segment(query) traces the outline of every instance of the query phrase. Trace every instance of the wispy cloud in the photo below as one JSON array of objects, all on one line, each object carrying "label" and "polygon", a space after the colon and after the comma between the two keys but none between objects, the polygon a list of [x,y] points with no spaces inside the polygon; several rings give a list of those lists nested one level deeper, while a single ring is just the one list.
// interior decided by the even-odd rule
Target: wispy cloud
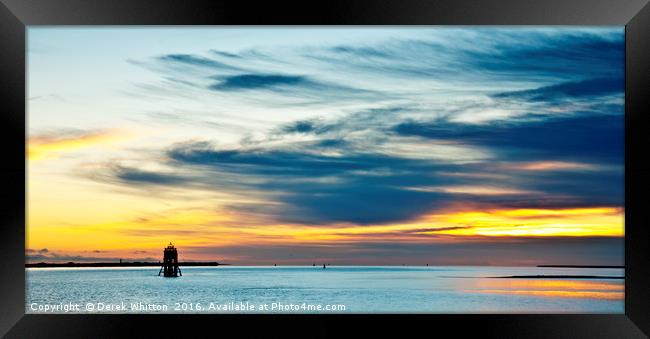
[{"label": "wispy cloud", "polygon": [[[257,211],[278,221],[321,224],[343,222],[366,224],[411,220],[425,213],[464,201],[519,207],[614,205],[622,204],[622,190],[609,182],[622,180],[622,173],[613,170],[622,160],[623,122],[618,104],[611,98],[622,95],[621,70],[615,65],[622,65],[622,41],[617,34],[597,34],[585,31],[567,32],[540,30],[455,30],[459,43],[451,45],[446,39],[396,40],[373,46],[340,45],[298,49],[299,54],[274,49],[231,54],[213,52],[208,56],[172,54],[157,58],[161,62],[208,68],[220,74],[196,77],[188,73],[186,80],[205,84],[211,91],[224,92],[260,90],[269,103],[280,97],[308,95],[312,97],[337,96],[327,106],[345,105],[344,86],[351,95],[368,90],[360,87],[360,78],[373,91],[400,102],[381,105],[383,100],[353,111],[282,122],[255,137],[243,136],[239,147],[220,147],[205,141],[174,144],[165,153],[169,166],[192,173],[191,177],[121,168],[113,171],[116,181],[128,185],[183,186],[248,191],[274,204],[228,207],[247,214]],[[449,80],[448,91],[457,95],[459,100],[429,99],[428,94],[444,87]],[[491,170],[502,171],[506,176],[486,183],[482,175]],[[413,80],[396,87],[392,78],[404,76]],[[296,65],[294,73],[277,72],[288,64]],[[474,94],[457,86],[474,83]],[[554,113],[561,101],[569,111]],[[337,85],[332,85],[332,75],[342,76]],[[343,76],[354,73],[358,79]]]},{"label": "wispy cloud", "polygon": [[598,78],[579,81],[562,83],[554,85],[546,86],[534,89],[510,92],[497,93],[493,97],[502,98],[516,98],[533,101],[544,101],[555,102],[585,97],[590,98],[612,94],[621,94],[624,90],[624,78]]},{"label": "wispy cloud", "polygon": [[201,67],[208,68],[216,70],[231,70],[238,71],[242,69],[217,61],[213,59],[208,58],[189,54],[169,54],[158,57],[160,58],[157,59],[163,62],[173,63],[181,65],[186,65],[196,67]]},{"label": "wispy cloud", "polygon": [[511,119],[510,121],[479,125],[458,123],[441,120],[433,121],[409,121],[398,124],[394,127],[394,132],[401,135],[411,135],[432,139],[451,140],[456,142],[488,146],[495,152],[500,153],[504,160],[531,160],[548,159],[574,161],[580,159],[584,161],[603,161],[621,165],[623,144],[623,117],[617,114],[597,115],[576,114],[567,116],[563,115],[545,118],[523,119]]},{"label": "wispy cloud", "polygon": [[227,91],[231,90],[252,89],[269,88],[277,86],[313,86],[314,84],[309,80],[303,76],[275,75],[247,74],[225,77],[221,82],[212,85],[208,88],[215,90],[222,90]]}]

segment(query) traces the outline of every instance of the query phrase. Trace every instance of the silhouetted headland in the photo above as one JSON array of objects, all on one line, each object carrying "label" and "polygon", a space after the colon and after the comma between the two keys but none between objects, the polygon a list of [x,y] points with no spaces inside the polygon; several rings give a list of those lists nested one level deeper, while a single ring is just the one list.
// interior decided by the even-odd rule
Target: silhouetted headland
[{"label": "silhouetted headland", "polygon": [[[26,263],[24,267],[147,267],[151,266],[160,267],[161,262],[109,262],[83,263],[72,262],[62,263],[48,263],[43,262],[39,263]],[[214,266],[231,265],[217,262],[179,262],[178,265],[181,266]]]}]

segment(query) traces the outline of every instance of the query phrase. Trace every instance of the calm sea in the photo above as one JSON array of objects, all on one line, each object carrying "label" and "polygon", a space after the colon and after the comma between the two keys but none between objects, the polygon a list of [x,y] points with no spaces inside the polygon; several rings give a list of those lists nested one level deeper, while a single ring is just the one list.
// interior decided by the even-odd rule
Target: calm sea
[{"label": "calm sea", "polygon": [[490,278],[499,276],[550,275],[624,276],[623,269],[490,267],[371,267],[363,266],[295,267],[220,266],[216,267],[182,267],[183,276],[178,278],[165,278],[157,276],[159,268],[26,268],[26,313],[33,313],[85,313],[276,313],[505,313],[624,313],[624,281],[620,279],[534,279]]}]

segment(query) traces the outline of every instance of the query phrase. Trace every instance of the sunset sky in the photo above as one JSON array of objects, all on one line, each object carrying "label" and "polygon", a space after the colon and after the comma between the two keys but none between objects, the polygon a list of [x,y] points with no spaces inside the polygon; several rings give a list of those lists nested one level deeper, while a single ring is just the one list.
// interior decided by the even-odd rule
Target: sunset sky
[{"label": "sunset sky", "polygon": [[171,241],[179,248],[179,260],[219,261],[235,264],[295,264],[452,265],[623,264],[624,206],[624,27],[435,27],[377,28],[236,27],[170,28],[28,27],[27,258],[28,262],[160,260],[163,248]]}]

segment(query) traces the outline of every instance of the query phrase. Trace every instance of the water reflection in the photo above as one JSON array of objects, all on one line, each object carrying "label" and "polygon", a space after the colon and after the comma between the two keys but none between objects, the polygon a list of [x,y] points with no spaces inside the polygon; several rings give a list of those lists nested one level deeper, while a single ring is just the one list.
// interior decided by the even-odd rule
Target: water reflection
[{"label": "water reflection", "polygon": [[476,285],[476,289],[467,290],[467,292],[492,293],[499,294],[522,295],[550,297],[571,298],[583,298],[613,300],[623,300],[624,296],[624,287],[623,280],[617,281],[572,280],[570,279],[529,279],[487,278],[485,279],[477,279]]}]

